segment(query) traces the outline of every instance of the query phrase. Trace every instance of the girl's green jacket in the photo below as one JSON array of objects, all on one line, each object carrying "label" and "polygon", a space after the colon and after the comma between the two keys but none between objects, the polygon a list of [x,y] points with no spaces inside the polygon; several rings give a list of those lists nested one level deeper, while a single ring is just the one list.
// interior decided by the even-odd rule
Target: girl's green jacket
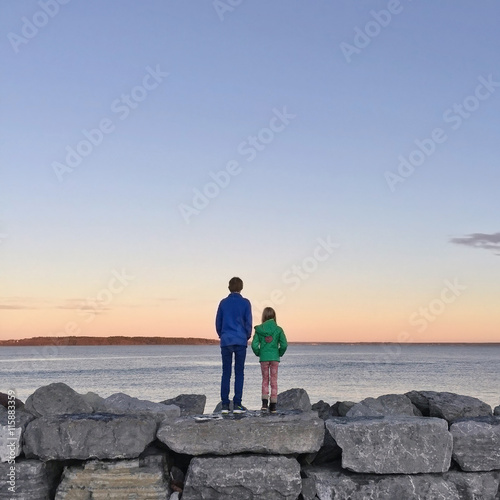
[{"label": "girl's green jacket", "polygon": [[261,362],[276,361],[280,361],[280,359],[284,354],[287,348],[287,340],[283,329],[277,325],[274,319],[270,319],[262,324],[255,326],[255,333],[251,345],[252,349],[256,356],[259,356]]}]

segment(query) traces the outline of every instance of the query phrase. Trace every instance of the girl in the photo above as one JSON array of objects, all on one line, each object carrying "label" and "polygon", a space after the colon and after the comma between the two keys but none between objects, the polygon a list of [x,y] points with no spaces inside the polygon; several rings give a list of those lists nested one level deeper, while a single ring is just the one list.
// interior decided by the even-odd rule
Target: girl
[{"label": "girl", "polygon": [[273,308],[267,307],[263,310],[262,317],[262,324],[255,327],[255,334],[252,341],[252,349],[256,356],[259,356],[262,374],[262,411],[268,410],[269,390],[269,383],[271,387],[271,396],[269,408],[271,413],[276,413],[277,394],[278,394],[277,382],[278,368],[280,359],[284,354],[287,348],[287,340],[282,328],[277,325],[276,320],[276,314]]}]

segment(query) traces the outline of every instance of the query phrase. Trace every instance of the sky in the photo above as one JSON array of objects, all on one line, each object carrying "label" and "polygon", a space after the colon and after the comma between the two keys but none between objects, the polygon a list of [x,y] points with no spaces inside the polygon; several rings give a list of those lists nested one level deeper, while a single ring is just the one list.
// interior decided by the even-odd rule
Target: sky
[{"label": "sky", "polygon": [[0,339],[71,335],[100,336],[119,335],[216,338],[213,318],[231,277],[240,276],[257,325],[264,306],[273,306],[289,341],[374,342],[500,342],[500,232],[499,216],[500,49],[498,1],[443,0],[439,2],[324,0],[207,0],[203,1],[159,0],[0,0],[0,170]]}]

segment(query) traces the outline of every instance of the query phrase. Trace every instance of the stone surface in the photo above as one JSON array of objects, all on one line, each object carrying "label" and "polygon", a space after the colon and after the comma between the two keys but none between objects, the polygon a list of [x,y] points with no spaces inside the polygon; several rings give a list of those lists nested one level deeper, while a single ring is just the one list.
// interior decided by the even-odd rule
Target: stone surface
[{"label": "stone surface", "polygon": [[[0,464],[0,500],[47,500],[52,498],[62,471],[62,466],[56,462],[42,462],[35,460],[18,459],[15,463],[15,486],[11,486],[9,476],[11,464]],[[14,487],[14,491],[8,489]]]},{"label": "stone surface", "polygon": [[347,401],[338,401],[331,406],[331,416],[337,416],[344,417],[346,416],[348,411],[356,404],[355,402]]},{"label": "stone surface", "polygon": [[177,405],[180,409],[180,416],[196,415],[200,415],[204,413],[206,401],[206,395],[188,394],[182,394],[174,398],[163,401],[160,403],[167,405]]},{"label": "stone surface", "polygon": [[169,419],[179,417],[180,415],[180,407],[173,405],[166,405],[136,398],[123,393],[117,393],[110,396],[104,400],[108,412],[111,413],[130,414],[141,415],[153,415],[159,424],[165,418]]},{"label": "stone surface", "polygon": [[412,402],[421,411],[424,416],[443,418],[450,422],[462,418],[469,418],[492,415],[492,411],[491,406],[476,398],[447,392],[423,391],[412,391],[405,394]]},{"label": "stone surface", "polygon": [[81,465],[70,466],[65,468],[62,480],[57,489],[55,500],[89,500],[96,499],[119,500],[130,499],[165,500],[171,493],[167,480],[168,472],[165,453],[157,451],[146,456],[130,460],[110,461],[100,461],[94,460],[86,462]]},{"label": "stone surface", "polygon": [[49,415],[76,414],[79,413],[92,413],[92,406],[87,403],[84,398],[70,387],[63,383],[55,383],[41,387],[28,397],[25,404],[25,408],[34,415],[38,417]]},{"label": "stone surface", "polygon": [[375,416],[420,416],[422,415],[419,409],[415,406],[413,404],[409,398],[404,395],[390,394],[388,395],[384,395],[377,398],[367,398],[356,404],[346,413],[346,417]]},{"label": "stone surface", "polygon": [[96,413],[107,412],[108,410],[106,404],[105,399],[101,397],[97,394],[92,392],[87,393],[82,395],[83,399],[92,407],[92,412]]},{"label": "stone surface", "polygon": [[207,458],[201,457],[192,460],[188,470],[184,492],[181,500],[275,500],[296,500],[300,494],[301,488],[300,466],[294,458],[275,456],[258,455],[250,456],[234,455],[236,456]]},{"label": "stone surface", "polygon": [[500,405],[494,408],[494,415],[496,416],[500,416]]},{"label": "stone surface", "polygon": [[322,400],[318,402],[313,404],[311,408],[312,410],[317,412],[319,417],[320,418],[324,420],[331,417],[331,406],[327,403]]},{"label": "stone surface", "polygon": [[500,470],[500,417],[484,417],[470,420],[456,422],[451,425],[450,430],[453,437],[453,458],[459,465],[462,470],[467,471],[483,471]]},{"label": "stone surface", "polygon": [[418,500],[497,500],[500,481],[500,472],[478,473],[468,473],[452,471],[440,475],[434,474],[408,475],[390,475],[358,474],[343,470],[335,465],[327,467],[303,467],[303,483],[302,492],[304,500]]},{"label": "stone surface", "polygon": [[333,438],[342,450],[342,467],[355,472],[385,474],[409,474],[439,472],[444,472],[449,469],[452,451],[452,437],[448,430],[447,422],[442,419],[418,417],[372,417],[342,418],[338,417],[326,421],[326,426]]},{"label": "stone surface", "polygon": [[304,389],[300,388],[293,388],[278,394],[277,401],[277,408],[284,411],[288,410],[292,410],[311,411],[311,406],[310,399],[307,393]]},{"label": "stone surface", "polygon": [[43,460],[64,460],[73,459],[86,460],[91,458],[104,459],[137,458],[155,438],[157,424],[154,418],[149,416],[102,414],[93,414],[50,416],[38,418],[28,424],[24,434],[24,452],[28,458],[37,457]]},{"label": "stone surface", "polygon": [[191,417],[183,417],[176,420],[165,421],[161,424],[157,434],[158,439],[175,452],[194,456],[207,454],[224,455],[243,453],[282,454],[309,453],[317,452],[323,443],[324,435],[324,422],[313,412],[294,412],[271,414],[262,414],[258,412],[248,412],[241,415],[209,418],[205,421],[200,422]]}]

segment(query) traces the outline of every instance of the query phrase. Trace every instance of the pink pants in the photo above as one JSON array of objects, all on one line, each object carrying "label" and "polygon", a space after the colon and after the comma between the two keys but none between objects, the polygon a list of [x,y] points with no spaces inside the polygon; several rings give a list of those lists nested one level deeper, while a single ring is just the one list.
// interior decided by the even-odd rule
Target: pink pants
[{"label": "pink pants", "polygon": [[262,382],[262,399],[269,399],[269,384],[271,388],[271,402],[276,402],[277,400],[278,389],[277,382],[279,362],[277,361],[272,361],[268,362],[261,362]]}]

